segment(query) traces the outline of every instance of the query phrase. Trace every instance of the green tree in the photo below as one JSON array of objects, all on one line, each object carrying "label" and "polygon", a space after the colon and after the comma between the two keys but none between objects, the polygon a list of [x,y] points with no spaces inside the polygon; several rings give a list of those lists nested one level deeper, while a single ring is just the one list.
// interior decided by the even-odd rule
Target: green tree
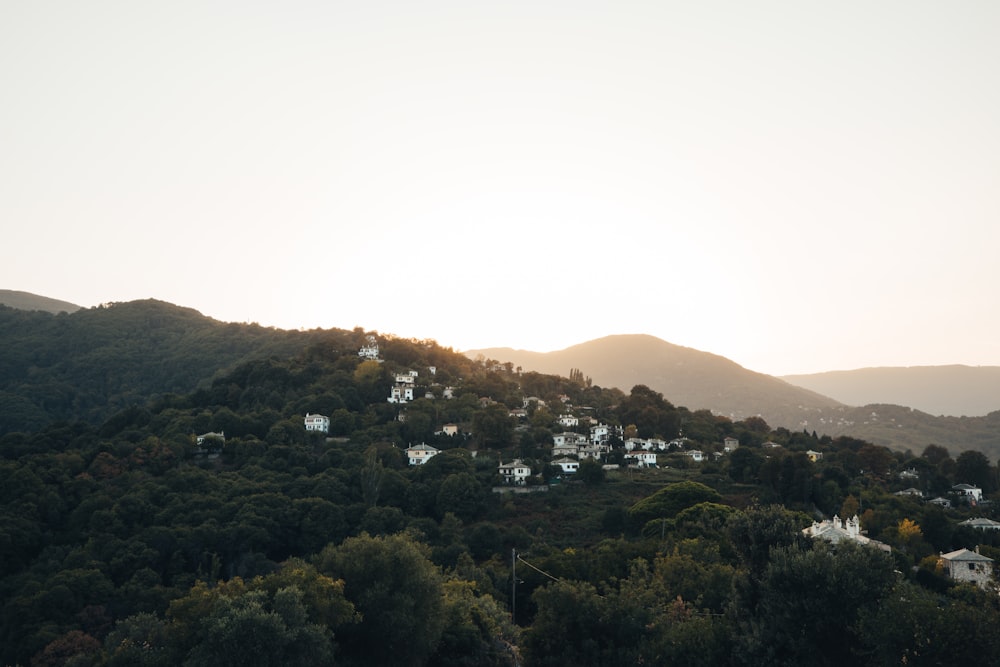
[{"label": "green tree", "polygon": [[473,430],[475,438],[481,447],[488,448],[503,448],[510,444],[515,424],[515,420],[509,416],[509,411],[507,407],[501,404],[492,404],[483,409],[476,412],[473,418]]},{"label": "green tree", "polygon": [[589,486],[596,486],[601,484],[605,478],[605,472],[600,462],[590,457],[589,457],[580,462],[576,476],[585,484]]},{"label": "green tree", "polygon": [[741,655],[748,665],[829,665],[833,667],[859,663],[863,638],[858,629],[863,616],[874,612],[888,595],[895,581],[893,560],[889,555],[877,549],[848,542],[840,543],[834,549],[821,542],[809,550],[794,546],[774,549],[761,581],[759,602],[756,607],[745,609],[748,630],[740,637]]},{"label": "green tree", "polygon": [[965,450],[955,459],[955,476],[957,482],[970,484],[980,487],[984,493],[991,493],[997,489],[995,470],[991,466],[988,459],[982,452],[974,450]]},{"label": "green tree", "polygon": [[436,505],[438,516],[444,517],[446,513],[452,512],[461,519],[465,521],[471,521],[477,518],[482,509],[484,502],[482,486],[473,474],[463,472],[448,476],[442,482],[439,488]]},{"label": "green tree", "polygon": [[285,588],[277,591],[271,601],[264,591],[249,591],[237,597],[219,597],[204,622],[204,633],[202,639],[188,654],[184,664],[192,667],[209,666],[252,666],[315,665],[330,661],[333,654],[331,633],[323,626],[308,623],[307,613],[301,601],[302,595],[297,588]]},{"label": "green tree", "polygon": [[712,488],[698,482],[690,481],[684,481],[668,485],[651,495],[635,503],[628,511],[630,520],[634,526],[639,527],[645,526],[647,522],[659,519],[672,518],[682,510],[703,502],[717,502],[721,500],[721,495]]},{"label": "green tree", "polygon": [[343,626],[336,631],[347,664],[364,665],[375,664],[422,665],[433,652],[442,634],[444,623],[444,609],[441,572],[428,558],[426,547],[403,534],[378,537],[363,535],[345,540],[341,545],[327,547],[315,558],[318,570],[344,582],[344,593],[361,615],[361,623]]}]

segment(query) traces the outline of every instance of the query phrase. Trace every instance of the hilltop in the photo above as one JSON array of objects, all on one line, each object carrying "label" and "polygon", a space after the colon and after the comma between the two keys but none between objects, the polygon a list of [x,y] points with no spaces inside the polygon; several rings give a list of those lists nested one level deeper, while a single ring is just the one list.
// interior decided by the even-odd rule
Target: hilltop
[{"label": "hilltop", "polygon": [[670,343],[649,335],[632,334],[608,336],[549,353],[530,352],[508,348],[492,348],[465,352],[470,358],[482,357],[512,362],[517,366],[545,373],[567,374],[573,368],[579,369],[597,385],[627,390],[638,384],[644,384],[662,393],[673,403],[695,409],[707,409],[734,419],[760,415],[769,423],[790,427],[800,423],[815,411],[832,409],[842,405],[835,400],[768,375],[748,370],[725,357]]}]

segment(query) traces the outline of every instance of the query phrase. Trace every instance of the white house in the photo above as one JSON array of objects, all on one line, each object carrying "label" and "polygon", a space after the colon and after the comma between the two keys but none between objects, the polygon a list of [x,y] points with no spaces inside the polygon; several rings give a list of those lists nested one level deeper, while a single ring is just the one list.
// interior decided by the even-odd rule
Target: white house
[{"label": "white house", "polygon": [[377,360],[379,357],[379,350],[376,338],[374,336],[370,335],[366,337],[366,344],[360,348],[358,355],[363,358],[373,360]]},{"label": "white house", "polygon": [[577,447],[585,445],[589,442],[586,436],[572,432],[565,432],[553,435],[553,442],[555,446],[570,445]]},{"label": "white house", "polygon": [[551,454],[553,457],[572,455],[577,455],[579,447],[575,444],[558,444],[553,446]]},{"label": "white house", "polygon": [[629,438],[624,441],[624,447],[626,451],[630,452],[639,449],[645,449],[646,441],[640,438]]},{"label": "white house", "polygon": [[704,459],[704,453],[700,450],[690,450],[683,453],[693,459],[693,461],[698,462],[702,462]]},{"label": "white house", "polygon": [[206,440],[214,440],[222,446],[225,442],[224,431],[222,432],[209,432],[196,436],[196,445],[204,445]]},{"label": "white house", "polygon": [[306,431],[328,433],[330,425],[330,418],[324,415],[307,413],[304,418],[304,426]]},{"label": "white house", "polygon": [[398,374],[394,377],[397,384],[401,384],[414,385],[416,377],[415,372],[411,371],[410,373]]},{"label": "white house", "polygon": [[387,399],[387,402],[400,404],[409,402],[414,400],[414,387],[412,386],[402,384],[398,384],[390,389],[390,395]]},{"label": "white house", "polygon": [[564,414],[559,416],[557,420],[559,424],[566,428],[575,427],[579,425],[579,418],[573,415],[568,414]]},{"label": "white house", "polygon": [[498,471],[505,484],[524,485],[531,474],[531,469],[518,458],[513,461],[506,464],[501,463],[498,467]]},{"label": "white house", "polygon": [[610,426],[607,424],[598,424],[590,427],[590,442],[596,445],[604,445],[615,436],[621,437],[622,433],[622,426]]},{"label": "white house", "polygon": [[421,465],[425,463],[431,458],[441,451],[427,444],[418,445],[409,447],[406,451],[409,465]]},{"label": "white house", "polygon": [[806,453],[811,462],[815,463],[816,462],[823,459],[823,453],[809,449]]},{"label": "white house", "polygon": [[723,452],[730,453],[739,447],[739,442],[738,438],[728,436],[724,438],[723,445]]},{"label": "white house", "polygon": [[565,457],[551,461],[551,465],[560,467],[564,474],[569,474],[576,473],[579,468],[579,461]]},{"label": "white house", "polygon": [[952,502],[948,499],[940,496],[935,498],[928,501],[926,501],[930,504],[937,505],[943,509],[950,509],[952,506]]},{"label": "white house", "polygon": [[1000,523],[987,518],[971,518],[957,524],[960,526],[973,528],[978,530],[989,531],[993,531],[1000,530]]},{"label": "white house", "polygon": [[452,436],[457,435],[458,431],[458,426],[453,423],[449,423],[442,426],[442,431],[445,435]]},{"label": "white house", "polygon": [[656,467],[657,459],[657,455],[655,451],[635,450],[637,451],[627,452],[624,456],[626,461],[634,462],[640,467]]},{"label": "white house", "polygon": [[969,484],[961,483],[962,484],[957,484],[952,487],[952,492],[957,494],[967,499],[971,503],[982,501],[982,489],[978,487]]},{"label": "white house", "polygon": [[973,583],[982,588],[987,588],[991,579],[994,560],[975,552],[963,548],[949,553],[940,555],[939,562],[947,576],[956,581]]},{"label": "white house", "polygon": [[856,515],[844,522],[836,515],[833,519],[820,522],[814,521],[812,525],[802,530],[803,534],[814,539],[821,539],[835,544],[844,541],[852,541],[878,548],[884,551],[892,551],[889,546],[881,542],[869,538],[861,533],[859,517]]}]

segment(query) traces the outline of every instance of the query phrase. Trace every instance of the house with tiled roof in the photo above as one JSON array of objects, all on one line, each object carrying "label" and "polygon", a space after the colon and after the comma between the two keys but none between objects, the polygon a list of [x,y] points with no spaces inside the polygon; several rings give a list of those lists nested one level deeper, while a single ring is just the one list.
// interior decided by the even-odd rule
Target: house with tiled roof
[{"label": "house with tiled roof", "polygon": [[832,520],[826,520],[819,522],[814,521],[812,525],[802,530],[803,534],[813,539],[820,539],[835,544],[846,541],[852,541],[861,544],[878,548],[884,551],[892,551],[889,545],[869,538],[861,532],[860,521],[857,515],[844,521],[835,515]]},{"label": "house with tiled roof", "polygon": [[434,456],[441,452],[433,446],[422,444],[409,447],[406,451],[409,465],[413,466],[418,465],[422,465]]},{"label": "house with tiled roof", "polygon": [[505,484],[524,485],[531,474],[531,469],[519,459],[515,460],[506,464],[500,463],[498,467],[498,471]]},{"label": "house with tiled roof", "polygon": [[947,576],[955,581],[973,583],[982,588],[989,587],[993,572],[993,560],[977,552],[963,548],[949,553],[940,555],[939,563]]},{"label": "house with tiled roof", "polygon": [[551,461],[551,465],[559,467],[564,474],[572,474],[577,472],[579,468],[579,460],[571,459],[567,457],[564,457]]},{"label": "house with tiled roof", "polygon": [[304,418],[304,427],[306,431],[328,433],[330,425],[330,418],[324,415],[307,413]]},{"label": "house with tiled roof", "polygon": [[1000,530],[1000,522],[994,521],[990,519],[982,517],[971,518],[961,522],[957,525],[985,531],[993,531]]}]

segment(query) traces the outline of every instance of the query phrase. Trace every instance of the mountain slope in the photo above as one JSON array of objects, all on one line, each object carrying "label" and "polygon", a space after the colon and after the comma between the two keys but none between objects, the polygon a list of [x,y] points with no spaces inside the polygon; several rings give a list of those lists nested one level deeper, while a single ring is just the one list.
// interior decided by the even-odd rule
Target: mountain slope
[{"label": "mountain slope", "polygon": [[1000,409],[1000,367],[990,366],[973,367],[960,365],[926,367],[884,367],[801,375],[782,376],[787,382],[831,397],[848,405],[888,404],[905,405],[932,415],[968,416],[983,416]]},{"label": "mountain slope", "polygon": [[737,419],[760,414],[771,425],[796,426],[818,411],[832,409],[840,405],[837,401],[770,376],[748,370],[724,357],[669,343],[653,336],[636,334],[609,336],[550,353],[540,353],[502,348],[468,351],[467,356],[482,356],[543,373],[567,375],[571,368],[578,368],[598,386],[615,387],[627,392],[636,384],[643,384],[661,393],[672,403],[694,410],[705,409]]},{"label": "mountain slope", "polygon": [[174,392],[188,392],[223,369],[249,359],[297,353],[310,344],[350,333],[331,331],[298,332],[269,329],[255,325],[218,322],[195,311],[152,299],[52,315],[46,312],[19,310],[0,306],[0,434],[15,430],[34,430],[54,420],[75,420],[100,421],[119,409],[142,404],[159,395]]},{"label": "mountain slope", "polygon": [[78,305],[68,302],[21,291],[0,289],[0,305],[21,310],[34,311],[41,311],[56,314],[62,312],[71,313],[81,309]]}]

